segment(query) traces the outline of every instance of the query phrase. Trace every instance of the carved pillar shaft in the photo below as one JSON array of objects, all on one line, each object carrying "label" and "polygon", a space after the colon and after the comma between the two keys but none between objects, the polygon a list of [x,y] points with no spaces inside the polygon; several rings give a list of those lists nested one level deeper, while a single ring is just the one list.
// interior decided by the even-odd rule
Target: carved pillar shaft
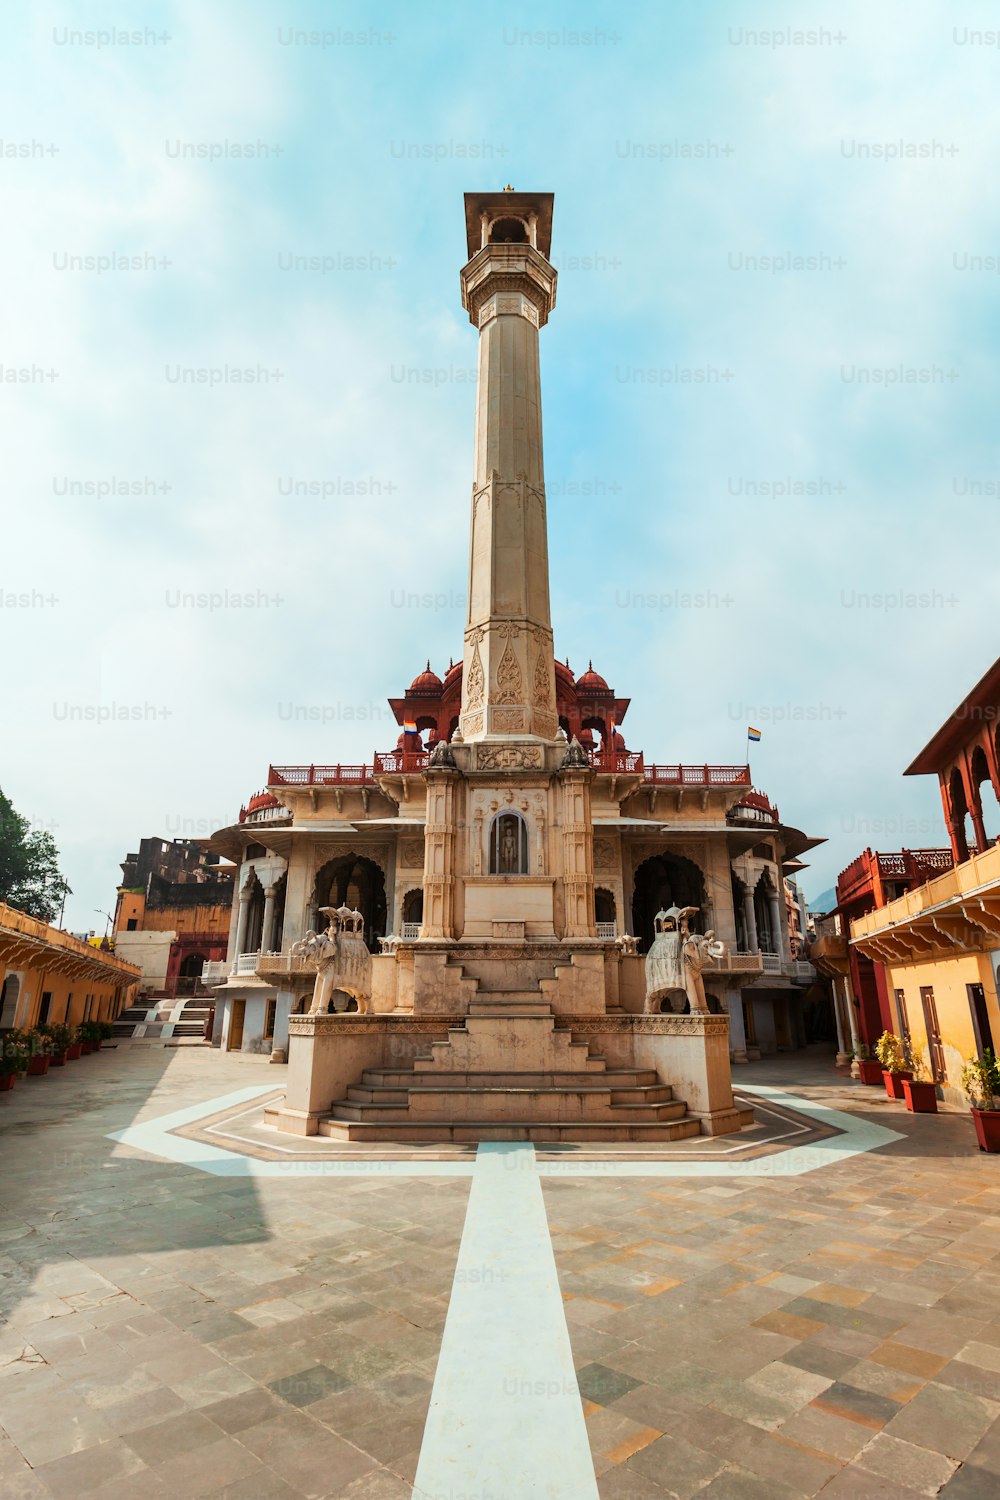
[{"label": "carved pillar shaft", "polygon": [[592,772],[583,769],[561,772],[563,877],[565,896],[565,934],[567,938],[596,936],[594,908],[593,846],[590,787]]},{"label": "carved pillar shaft", "polygon": [[743,907],[747,946],[750,953],[759,952],[759,943],[757,931],[752,890],[744,889],[743,896]]},{"label": "carved pillar shaft", "polygon": [[249,917],[249,911],[251,895],[250,888],[246,888],[240,892],[239,901],[239,914],[236,939],[236,950],[233,956],[233,962],[234,968],[239,956],[243,953],[246,942]]},{"label": "carved pillar shaft", "polygon": [[425,858],[423,884],[423,910],[420,938],[454,939],[456,935],[454,919],[456,818],[455,799],[458,775],[454,770],[431,768],[426,772],[427,808],[425,832]]},{"label": "carved pillar shaft", "polygon": [[261,941],[261,953],[272,952],[274,928],[275,904],[275,888],[272,884],[265,888],[265,897]]}]

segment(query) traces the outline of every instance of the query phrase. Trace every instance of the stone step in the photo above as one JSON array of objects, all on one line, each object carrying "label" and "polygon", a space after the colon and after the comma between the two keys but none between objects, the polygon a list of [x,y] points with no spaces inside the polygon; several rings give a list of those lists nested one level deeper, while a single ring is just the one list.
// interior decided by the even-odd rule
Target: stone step
[{"label": "stone step", "polygon": [[687,1117],[671,1121],[602,1123],[546,1121],[521,1122],[432,1120],[387,1122],[328,1119],[319,1122],[319,1134],[330,1138],[348,1142],[391,1142],[407,1144],[445,1142],[472,1144],[482,1141],[504,1141],[590,1143],[642,1141],[646,1142],[669,1141],[691,1138],[701,1133],[698,1119]]},{"label": "stone step", "polygon": [[554,1020],[552,1009],[547,1003],[539,1001],[512,1001],[494,1002],[478,999],[470,1002],[468,1014],[473,1017],[488,1017],[494,1020],[509,1017],[545,1017]]},{"label": "stone step", "polygon": [[526,1087],[547,1087],[600,1084],[612,1088],[641,1087],[659,1087],[656,1070],[607,1070],[602,1059],[590,1059],[602,1063],[602,1068],[553,1071],[469,1070],[448,1070],[417,1066],[414,1070],[371,1069],[365,1071],[360,1080],[361,1086],[399,1088],[426,1085],[431,1081],[438,1087],[456,1086],[474,1088],[522,1083]]},{"label": "stone step", "polygon": [[687,1112],[684,1102],[643,1103],[641,1097],[619,1104],[612,1103],[609,1091],[504,1089],[468,1090],[411,1089],[405,1100],[394,1102],[380,1100],[374,1103],[346,1100],[335,1103],[330,1112],[331,1119],[376,1122],[404,1120],[412,1122],[444,1115],[457,1119],[478,1117],[486,1120],[528,1122],[537,1120],[635,1123],[683,1119]]},{"label": "stone step", "polygon": [[505,1094],[579,1094],[609,1099],[612,1105],[644,1104],[657,1105],[674,1102],[672,1087],[661,1084],[637,1084],[627,1075],[620,1075],[612,1082],[608,1074],[601,1085],[595,1086],[591,1075],[525,1075],[496,1073],[491,1075],[442,1075],[432,1074],[410,1075],[406,1081],[397,1085],[363,1082],[347,1087],[346,1103],[405,1104],[411,1096],[445,1093],[450,1097],[501,1092]]}]

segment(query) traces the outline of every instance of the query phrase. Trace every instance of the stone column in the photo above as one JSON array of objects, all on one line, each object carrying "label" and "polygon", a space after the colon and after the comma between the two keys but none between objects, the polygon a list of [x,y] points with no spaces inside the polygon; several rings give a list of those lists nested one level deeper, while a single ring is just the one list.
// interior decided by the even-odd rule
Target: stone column
[{"label": "stone column", "polygon": [[462,302],[479,334],[479,353],[467,616],[460,729],[467,742],[489,737],[527,735],[551,739],[557,731],[554,665],[550,611],[538,337],[555,302],[556,273],[547,258],[530,244],[486,242],[462,269]]},{"label": "stone column", "polygon": [[729,989],[726,994],[726,1003],[730,1021],[730,1048],[733,1063],[747,1063],[748,1059],[742,1001],[742,992],[738,989]]},{"label": "stone column", "polygon": [[[843,995],[849,1029],[851,1050],[856,1053],[860,1045],[857,1022],[857,1016],[848,976],[842,976]],[[859,1070],[857,1066],[857,1060],[856,1055],[852,1061],[852,1076],[859,1077]]]},{"label": "stone column", "polygon": [[744,887],[743,894],[743,903],[744,919],[747,935],[748,952],[755,953],[759,951],[759,941],[757,932],[752,889]]},{"label": "stone column", "polygon": [[837,1033],[837,1047],[836,1066],[844,1066],[848,1061],[848,1051],[845,1041],[843,1018],[841,1009],[840,988],[837,978],[833,977],[831,981],[831,988]]},{"label": "stone column", "polygon": [[267,886],[264,893],[265,897],[263,916],[261,940],[261,953],[266,953],[272,951],[274,928],[276,886],[272,885]]},{"label": "stone column", "polygon": [[786,960],[790,957],[788,949],[786,925],[784,920],[783,901],[782,895],[769,889],[767,895],[770,914],[770,923],[774,949],[778,956]]},{"label": "stone column", "polygon": [[559,774],[562,794],[562,837],[565,938],[592,938],[596,936],[594,909],[593,840],[590,785],[594,773],[588,768],[561,769]]},{"label": "stone column", "polygon": [[423,911],[420,938],[452,939],[456,938],[454,913],[455,899],[455,846],[457,817],[455,803],[460,774],[454,766],[428,766],[424,774],[427,788],[425,838],[425,861],[423,881]]},{"label": "stone column", "polygon": [[235,952],[232,956],[232,972],[235,972],[238,958],[243,952],[246,941],[251,895],[251,889],[248,883],[239,893],[239,913],[236,938]]}]

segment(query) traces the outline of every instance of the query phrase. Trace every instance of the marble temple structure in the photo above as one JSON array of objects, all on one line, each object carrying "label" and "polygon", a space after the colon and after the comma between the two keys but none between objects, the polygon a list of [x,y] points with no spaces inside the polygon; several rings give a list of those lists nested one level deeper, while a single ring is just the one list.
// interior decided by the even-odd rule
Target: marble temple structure
[{"label": "marble temple structure", "polygon": [[[204,976],[216,985],[215,1042],[264,1050],[288,1064],[286,1097],[267,1116],[279,1130],[359,1142],[665,1140],[738,1131],[750,1113],[734,1105],[729,1060],[753,1057],[757,997],[789,1005],[809,979],[790,947],[781,879],[815,841],[784,825],[767,797],[752,788],[747,765],[651,764],[620,732],[629,706],[591,666],[578,676],[555,658],[550,607],[538,337],[555,308],[557,276],[550,259],[553,196],[506,190],[465,195],[468,258],[461,272],[462,303],[479,338],[466,627],[461,656],[441,678],[428,667],[391,706],[401,730],[397,746],[362,765],[271,766],[266,786],[210,844],[238,864],[228,957]],[[687,990],[647,994],[646,960],[659,914],[681,912],[688,957]],[[335,956],[318,984],[323,945],[356,928],[372,956],[363,981],[338,984]]]}]

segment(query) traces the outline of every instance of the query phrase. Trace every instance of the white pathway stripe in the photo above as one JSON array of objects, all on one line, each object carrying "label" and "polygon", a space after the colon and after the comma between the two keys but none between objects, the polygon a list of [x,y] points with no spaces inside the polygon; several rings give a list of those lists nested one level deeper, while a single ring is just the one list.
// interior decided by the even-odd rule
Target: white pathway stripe
[{"label": "white pathway stripe", "polygon": [[497,1500],[598,1500],[598,1493],[534,1151],[530,1144],[484,1143],[479,1146],[454,1280],[413,1491],[414,1500],[448,1500],[462,1496]]}]

